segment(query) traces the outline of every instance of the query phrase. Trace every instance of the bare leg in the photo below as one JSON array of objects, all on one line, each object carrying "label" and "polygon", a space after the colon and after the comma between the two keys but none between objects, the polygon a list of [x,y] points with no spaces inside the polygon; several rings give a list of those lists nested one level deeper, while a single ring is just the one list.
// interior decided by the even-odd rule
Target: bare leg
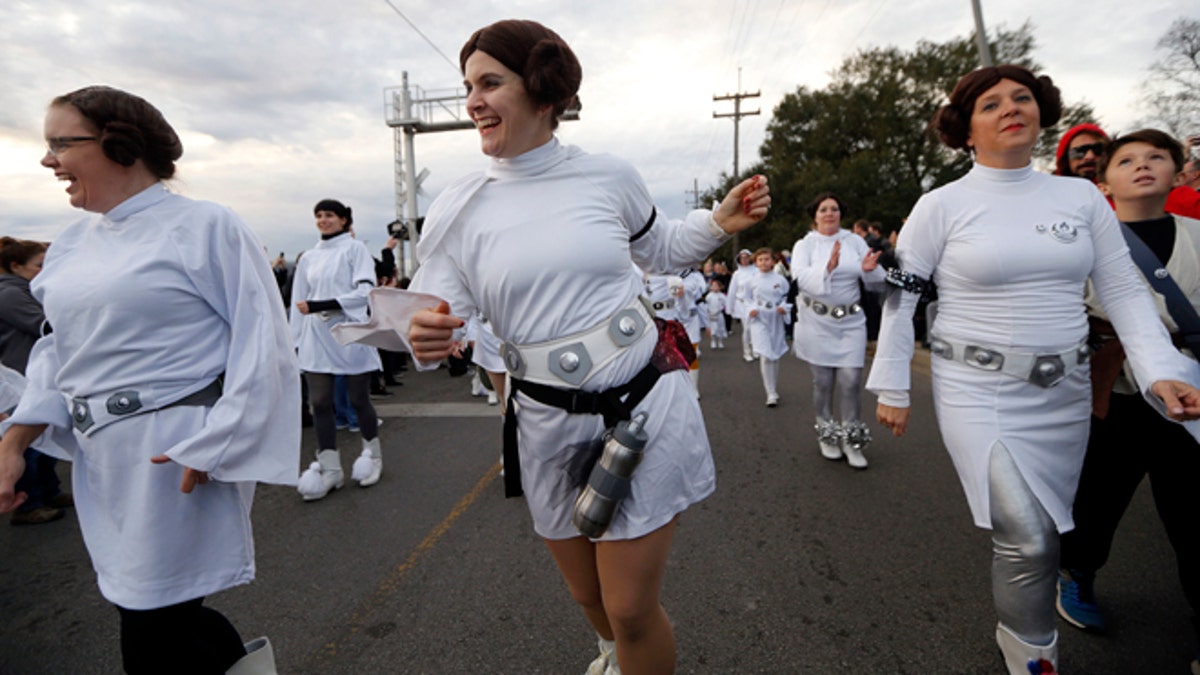
[{"label": "bare leg", "polygon": [[617,644],[617,657],[623,675],[659,675],[673,673],[675,669],[676,645],[670,621],[660,602],[660,593],[667,560],[677,523],[676,518],[663,527],[638,539],[596,543],[596,558],[603,604]]},{"label": "bare leg", "polygon": [[601,592],[599,577],[596,564],[596,545],[586,538],[581,536],[564,540],[544,540],[562,574],[572,596],[579,605],[598,635],[609,640],[613,640],[613,632],[606,614]]}]

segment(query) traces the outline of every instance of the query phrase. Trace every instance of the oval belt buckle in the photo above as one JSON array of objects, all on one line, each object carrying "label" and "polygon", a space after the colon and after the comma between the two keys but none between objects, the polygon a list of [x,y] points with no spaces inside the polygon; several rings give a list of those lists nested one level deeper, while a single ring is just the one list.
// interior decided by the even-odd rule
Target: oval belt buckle
[{"label": "oval belt buckle", "polygon": [[829,309],[826,305],[822,303],[817,301],[813,301],[812,306],[813,311],[818,315],[822,316],[828,313]]},{"label": "oval belt buckle", "polygon": [[1045,388],[1053,387],[1066,378],[1065,364],[1059,355],[1036,356],[1028,381],[1038,386]]},{"label": "oval belt buckle", "polygon": [[963,357],[965,363],[976,368],[987,371],[999,371],[1003,366],[1004,358],[1003,354],[993,350],[978,346],[970,345],[965,348]]},{"label": "oval belt buckle", "polygon": [[930,352],[935,355],[948,359],[953,359],[953,347],[945,341],[935,337],[930,341]]},{"label": "oval belt buckle", "polygon": [[526,371],[526,365],[522,356],[517,348],[507,342],[502,342],[500,349],[500,354],[507,370],[514,378],[523,379]]},{"label": "oval belt buckle", "polygon": [[844,318],[847,314],[847,309],[845,305],[838,305],[833,308],[830,313],[831,317],[839,320]]}]

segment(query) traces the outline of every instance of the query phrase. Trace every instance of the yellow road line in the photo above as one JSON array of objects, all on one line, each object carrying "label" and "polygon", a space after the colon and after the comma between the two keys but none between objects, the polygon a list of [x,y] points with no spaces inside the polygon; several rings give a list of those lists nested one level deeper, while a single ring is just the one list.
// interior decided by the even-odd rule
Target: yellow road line
[{"label": "yellow road line", "polygon": [[404,561],[398,565],[377,586],[374,591],[351,612],[339,637],[324,644],[316,654],[309,657],[306,667],[324,664],[336,657],[361,630],[368,625],[369,618],[393,595],[399,590],[403,581],[424,555],[429,552],[448,531],[456,520],[461,517],[499,474],[501,467],[497,463],[478,481],[471,491],[460,500],[443,520],[429,532]]}]

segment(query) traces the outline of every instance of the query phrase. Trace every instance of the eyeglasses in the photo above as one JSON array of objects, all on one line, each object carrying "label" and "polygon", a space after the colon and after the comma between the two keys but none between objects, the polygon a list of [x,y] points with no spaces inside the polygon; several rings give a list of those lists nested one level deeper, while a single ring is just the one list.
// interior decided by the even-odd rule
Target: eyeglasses
[{"label": "eyeglasses", "polygon": [[56,156],[66,149],[77,143],[100,140],[97,136],[67,136],[65,137],[52,137],[46,139],[47,151],[51,156]]},{"label": "eyeglasses", "polygon": [[1085,158],[1089,151],[1096,157],[1101,156],[1104,152],[1107,144],[1100,142],[1082,145],[1069,149],[1068,153],[1070,158],[1078,160]]}]

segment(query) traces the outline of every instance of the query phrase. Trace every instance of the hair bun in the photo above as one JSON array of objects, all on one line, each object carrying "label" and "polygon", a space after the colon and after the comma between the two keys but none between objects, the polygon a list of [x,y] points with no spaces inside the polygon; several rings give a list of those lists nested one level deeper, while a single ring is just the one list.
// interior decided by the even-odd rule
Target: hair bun
[{"label": "hair bun", "polygon": [[100,144],[106,156],[115,162],[126,167],[132,166],[136,160],[144,156],[146,148],[146,140],[139,128],[132,124],[120,121],[111,121],[105,124],[101,132]]}]

